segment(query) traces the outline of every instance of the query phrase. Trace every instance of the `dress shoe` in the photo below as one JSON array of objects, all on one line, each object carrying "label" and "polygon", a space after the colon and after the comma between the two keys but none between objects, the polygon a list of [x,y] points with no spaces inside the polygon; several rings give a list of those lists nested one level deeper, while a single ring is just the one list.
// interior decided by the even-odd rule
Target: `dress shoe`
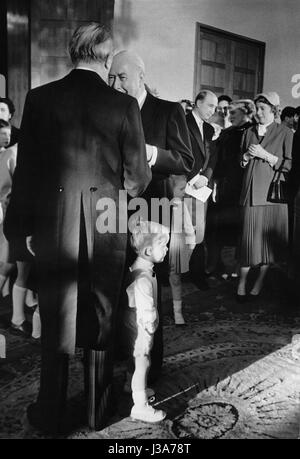
[{"label": "dress shoe", "polygon": [[12,322],[10,324],[9,330],[11,334],[18,335],[26,337],[28,337],[31,335],[31,331],[32,327],[31,327],[30,323],[25,320],[22,324],[18,325],[17,325]]},{"label": "dress shoe", "polygon": [[38,403],[31,403],[27,408],[27,418],[30,425],[38,431],[46,435],[50,435],[54,436],[64,435],[70,432],[70,428],[65,418],[61,416],[59,420],[49,420],[45,419],[45,415],[43,416],[40,409]]},{"label": "dress shoe", "polygon": [[240,304],[244,304],[247,300],[248,302],[248,295],[245,294],[245,295],[236,294],[236,301]]},{"label": "dress shoe", "polygon": [[186,323],[183,316],[181,312],[174,311],[174,321],[176,326],[182,326],[186,325]]},{"label": "dress shoe", "polygon": [[260,297],[260,293],[257,294],[249,293],[248,297],[250,301],[254,301],[256,300]]},{"label": "dress shoe", "polygon": [[58,425],[51,424],[46,422],[45,418],[42,417],[40,410],[37,403],[32,403],[34,404],[30,404],[27,408],[27,418],[30,425],[38,431],[47,435],[51,435],[58,434],[59,430]]},{"label": "dress shoe", "polygon": [[193,279],[192,281],[194,284],[199,290],[206,291],[210,289],[210,287],[206,279],[202,278],[197,278],[199,279]]},{"label": "dress shoe", "polygon": [[34,338],[32,335],[29,340],[32,345],[36,346],[40,346],[41,344],[41,338]]}]

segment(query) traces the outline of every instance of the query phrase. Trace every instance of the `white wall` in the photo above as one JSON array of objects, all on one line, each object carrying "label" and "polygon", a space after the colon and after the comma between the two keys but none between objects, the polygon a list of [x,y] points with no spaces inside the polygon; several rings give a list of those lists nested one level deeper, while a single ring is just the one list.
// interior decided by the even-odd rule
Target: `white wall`
[{"label": "white wall", "polygon": [[138,52],[145,61],[149,86],[157,90],[160,97],[175,100],[183,98],[192,98],[193,94],[194,63],[196,22],[198,22],[250,38],[266,42],[264,90],[275,90],[280,94],[282,106],[289,105],[296,106],[300,105],[300,98],[296,99],[292,95],[292,88],[296,84],[291,82],[292,75],[300,74],[300,29],[299,25],[300,15],[300,0],[115,0],[115,15],[114,28],[117,47],[122,49],[129,48]]}]

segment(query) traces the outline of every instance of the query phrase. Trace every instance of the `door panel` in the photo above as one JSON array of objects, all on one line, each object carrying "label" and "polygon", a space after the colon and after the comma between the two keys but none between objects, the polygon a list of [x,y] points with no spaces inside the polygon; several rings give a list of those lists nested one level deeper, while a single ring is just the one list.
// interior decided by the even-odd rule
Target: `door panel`
[{"label": "door panel", "polygon": [[265,44],[261,42],[243,37],[197,23],[196,32],[195,66],[194,85],[194,97],[202,89],[210,89],[218,95],[226,94],[234,99],[241,98],[253,98],[257,93],[262,91],[264,63]]},{"label": "door panel", "polygon": [[67,0],[63,2],[60,0],[31,0],[31,54],[32,58],[31,65],[32,88],[60,78],[68,72],[72,66],[68,54],[68,42],[75,28],[81,25],[92,21],[105,23],[109,25],[113,18],[114,0],[90,0],[87,2],[80,0]]}]

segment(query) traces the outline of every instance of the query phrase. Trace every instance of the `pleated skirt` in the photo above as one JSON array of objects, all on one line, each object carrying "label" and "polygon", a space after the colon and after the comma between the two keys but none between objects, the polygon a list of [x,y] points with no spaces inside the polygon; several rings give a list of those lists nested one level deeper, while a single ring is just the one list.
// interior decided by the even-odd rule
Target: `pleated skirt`
[{"label": "pleated skirt", "polygon": [[272,205],[252,206],[246,205],[242,210],[242,229],[239,250],[240,266],[255,266],[261,264],[271,264],[286,261],[288,250],[288,208],[287,204],[274,204]]},{"label": "pleated skirt", "polygon": [[181,274],[185,273],[189,271],[189,263],[191,255],[191,251],[188,248],[185,242],[184,234],[171,233],[170,243],[169,248],[169,266],[170,272],[174,273]]}]

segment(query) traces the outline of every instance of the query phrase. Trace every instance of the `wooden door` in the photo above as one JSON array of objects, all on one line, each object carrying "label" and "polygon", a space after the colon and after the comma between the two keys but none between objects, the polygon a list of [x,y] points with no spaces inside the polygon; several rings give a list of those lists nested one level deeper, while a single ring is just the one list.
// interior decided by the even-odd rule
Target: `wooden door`
[{"label": "wooden door", "polygon": [[0,47],[1,45],[0,54],[0,97],[6,97],[6,82],[8,70],[7,67],[7,6],[6,1],[2,0],[0,3]]},{"label": "wooden door", "polygon": [[14,125],[18,126],[21,120],[25,98],[30,85],[30,52],[29,21],[30,7],[29,0],[20,1],[18,0],[6,0],[6,44],[5,55],[6,75],[4,70],[3,74],[6,78],[6,94],[14,103],[16,110],[12,122]]},{"label": "wooden door", "polygon": [[59,0],[31,0],[31,32],[32,40],[31,44],[32,66],[32,88],[60,78],[66,74],[70,69],[71,65],[68,54],[68,42],[74,30],[80,25],[92,21],[110,24],[113,18],[114,4],[114,0],[67,0],[63,1]]},{"label": "wooden door", "polygon": [[197,23],[196,28],[195,69],[194,82],[194,97],[202,89],[209,89],[214,92],[218,96],[224,94],[228,95],[234,99],[243,98],[249,98],[253,99],[258,92],[262,91],[264,62],[265,44],[261,42],[243,37]]}]

